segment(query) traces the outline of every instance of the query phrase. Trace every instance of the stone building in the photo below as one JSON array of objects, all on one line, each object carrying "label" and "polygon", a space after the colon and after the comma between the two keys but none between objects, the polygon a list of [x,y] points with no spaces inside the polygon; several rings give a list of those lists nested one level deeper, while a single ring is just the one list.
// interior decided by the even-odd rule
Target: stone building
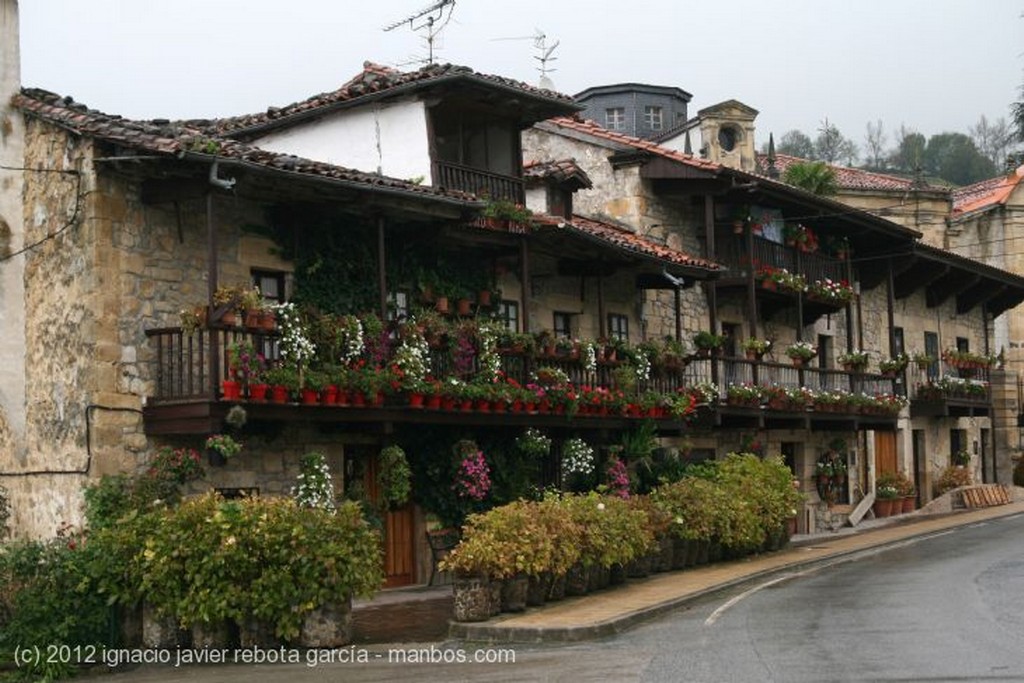
[{"label": "stone building", "polygon": [[[735,448],[751,434],[788,458],[807,489],[811,489],[816,464],[837,438],[846,442],[851,470],[857,474],[841,497],[852,500],[872,489],[877,473],[901,470],[913,476],[923,501],[931,499],[935,478],[957,453],[969,452],[976,480],[1006,480],[1008,449],[1001,415],[1013,383],[1001,369],[986,371],[984,380],[973,379],[973,370],[960,371],[945,361],[951,351],[994,355],[994,319],[1021,302],[1021,277],[946,251],[927,242],[922,232],[841,201],[817,197],[763,175],[734,168],[575,118],[563,117],[537,123],[524,137],[524,151],[529,162],[573,158],[594,185],[577,193],[573,208],[580,215],[618,222],[653,240],[705,256],[727,267],[724,274],[685,293],[682,306],[688,326],[708,320],[713,331],[732,339],[731,360],[714,362],[707,371],[724,393],[735,383],[890,393],[908,398],[908,406],[888,419],[846,417],[835,421],[816,412],[800,416],[719,405],[714,429],[688,438],[716,454]],[[766,271],[782,269],[803,275],[808,283],[827,279],[849,282],[855,294],[843,302],[824,302],[810,293],[781,295],[776,291],[764,292]],[[867,351],[874,363],[904,356],[931,356],[931,362],[907,365],[890,378],[880,371],[848,373],[841,369],[840,357],[858,350]],[[818,346],[813,371],[787,369],[782,349],[800,339]],[[741,341],[752,338],[772,340],[774,353],[759,361],[739,360]],[[643,334],[654,337],[671,332],[671,318],[653,315],[662,308],[649,304]],[[946,390],[956,383],[970,386],[977,393],[965,397]],[[810,232],[812,242],[793,243],[786,238]],[[724,158],[712,148],[702,157]]]}]

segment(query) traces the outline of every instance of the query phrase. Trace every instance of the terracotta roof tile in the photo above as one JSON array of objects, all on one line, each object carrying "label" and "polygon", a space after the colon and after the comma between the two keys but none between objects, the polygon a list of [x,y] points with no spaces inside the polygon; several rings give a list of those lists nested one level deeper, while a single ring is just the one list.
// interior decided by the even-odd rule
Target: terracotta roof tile
[{"label": "terracotta roof tile", "polygon": [[953,212],[954,216],[993,206],[1005,204],[1011,194],[1024,177],[1024,166],[1020,166],[1014,171],[1006,175],[993,178],[955,189],[953,193]]},{"label": "terracotta roof tile", "polygon": [[206,123],[219,133],[229,135],[273,125],[297,116],[333,106],[356,101],[363,97],[394,91],[398,92],[413,88],[420,88],[439,81],[457,78],[480,82],[513,90],[533,97],[546,99],[571,106],[576,102],[569,96],[552,90],[535,87],[523,82],[503,77],[475,72],[468,67],[448,64],[430,64],[416,71],[402,72],[392,68],[366,61],[362,71],[336,90],[319,94],[283,107],[271,107],[264,112],[220,119]]},{"label": "terracotta roof tile", "polygon": [[526,179],[552,179],[559,183],[574,181],[582,188],[591,188],[593,184],[586,172],[578,165],[575,159],[563,159],[552,161],[537,161],[527,162],[523,168],[523,174]]},{"label": "terracotta roof tile", "polygon": [[236,160],[273,170],[327,178],[343,183],[360,185],[368,188],[380,188],[444,200],[477,203],[476,197],[468,193],[441,189],[276,152],[270,152],[240,141],[214,135],[187,122],[170,122],[165,120],[135,121],[93,110],[69,98],[40,89],[23,89],[11,102],[27,115],[34,116],[77,133],[132,148],[170,156],[202,155]]},{"label": "terracotta roof tile", "polygon": [[669,247],[617,225],[607,222],[574,214],[571,222],[556,216],[538,215],[534,217],[534,221],[543,227],[565,229],[600,241],[619,249],[644,256],[651,257],[677,265],[713,271],[721,270],[722,266],[711,261],[689,255],[685,252]]},{"label": "terracotta roof tile", "polygon": [[722,170],[723,166],[698,157],[666,148],[652,141],[635,137],[607,129],[592,121],[571,117],[555,117],[544,122],[564,129],[571,130],[597,138],[620,144],[637,150],[649,152],[693,167],[710,171]]},{"label": "terracotta roof tile", "polygon": [[[907,191],[915,189],[914,180],[907,178],[842,166],[829,164],[836,174],[836,180],[839,188],[850,189],[895,191]],[[797,163],[805,163],[813,160],[782,154],[776,154],[775,168],[782,174],[790,166]],[[757,157],[758,172],[767,176],[768,163],[767,155],[759,153]],[[940,191],[945,188],[933,186],[926,186],[918,189],[928,189]]]}]

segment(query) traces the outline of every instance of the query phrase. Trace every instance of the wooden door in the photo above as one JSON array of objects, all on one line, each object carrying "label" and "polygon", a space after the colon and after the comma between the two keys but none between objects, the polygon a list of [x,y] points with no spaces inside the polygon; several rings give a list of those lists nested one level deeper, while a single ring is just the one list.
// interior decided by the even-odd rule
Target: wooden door
[{"label": "wooden door", "polygon": [[875,431],[875,474],[876,478],[883,474],[897,474],[897,445],[895,432],[891,432]]},{"label": "wooden door", "polygon": [[[402,507],[386,512],[383,519],[384,567],[386,588],[408,585],[415,583],[415,542],[413,506],[411,502]],[[377,482],[378,462],[376,453],[367,458],[363,481],[369,499],[375,503],[379,500],[379,488]]]}]

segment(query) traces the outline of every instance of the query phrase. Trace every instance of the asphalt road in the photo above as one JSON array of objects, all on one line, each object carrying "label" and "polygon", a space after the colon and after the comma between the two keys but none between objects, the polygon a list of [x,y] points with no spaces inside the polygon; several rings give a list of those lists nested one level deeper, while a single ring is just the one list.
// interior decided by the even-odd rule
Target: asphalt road
[{"label": "asphalt road", "polygon": [[[353,648],[333,653],[336,659],[365,661],[301,662],[286,665],[244,664],[225,666],[147,667],[112,676],[111,682],[169,683],[183,681],[230,683],[332,681],[668,681],[704,682],[901,681],[1024,681],[1024,514],[960,528],[847,562],[796,575],[780,576],[702,601],[613,638],[574,645],[526,646],[483,648],[453,643],[415,646],[391,652],[385,647]],[[473,663],[476,657],[507,660]]]}]

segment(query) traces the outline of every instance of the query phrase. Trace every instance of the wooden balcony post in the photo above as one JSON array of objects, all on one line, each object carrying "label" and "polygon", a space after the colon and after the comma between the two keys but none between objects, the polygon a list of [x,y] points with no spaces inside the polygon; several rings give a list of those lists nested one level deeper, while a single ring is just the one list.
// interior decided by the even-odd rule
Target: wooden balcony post
[{"label": "wooden balcony post", "polygon": [[529,252],[527,240],[525,238],[520,240],[520,275],[521,289],[522,333],[530,333],[530,321],[529,301],[531,294],[530,290],[531,286],[529,278]]},{"label": "wooden balcony post", "polygon": [[[709,258],[714,259],[716,252],[714,226],[714,199],[710,194],[706,194],[704,204],[705,231]],[[709,315],[709,323],[711,331],[717,333],[717,280],[706,281],[706,293]],[[718,363],[712,357],[711,366],[711,380],[717,387],[718,381]]]},{"label": "wooden balcony post", "polygon": [[383,216],[377,218],[378,263],[377,261],[378,277],[380,317],[382,321],[387,322],[387,308],[388,298],[386,272],[385,231],[385,220]]},{"label": "wooden balcony post", "polygon": [[[214,296],[218,286],[218,249],[217,236],[214,221],[214,196],[212,190],[207,190],[206,197],[207,208],[208,252],[208,310],[212,316],[214,308]],[[210,396],[215,399],[218,395],[218,386],[220,375],[220,360],[219,335],[211,333],[209,339],[209,349],[208,362],[210,371],[208,388]]]},{"label": "wooden balcony post", "polygon": [[887,268],[886,290],[887,300],[887,318],[888,328],[889,350],[890,357],[894,357],[896,353],[894,327],[895,327],[894,310],[895,306],[894,287],[894,273],[892,256],[886,259]]}]

